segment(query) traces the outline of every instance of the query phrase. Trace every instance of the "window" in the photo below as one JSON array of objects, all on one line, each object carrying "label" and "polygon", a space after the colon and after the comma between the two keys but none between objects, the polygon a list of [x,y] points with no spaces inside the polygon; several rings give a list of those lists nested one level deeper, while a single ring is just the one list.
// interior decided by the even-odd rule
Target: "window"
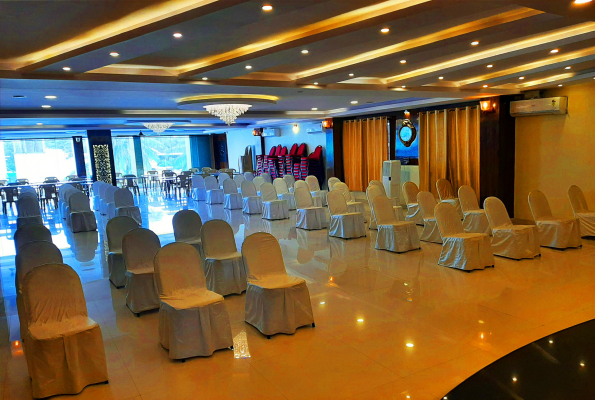
[{"label": "window", "polygon": [[152,136],[141,138],[143,160],[143,164],[145,172],[152,170],[160,171],[167,170],[172,170],[178,173],[184,170],[188,170],[191,166],[190,140],[188,136]]},{"label": "window", "polygon": [[128,175],[130,174],[137,175],[136,161],[133,138],[131,137],[113,137],[112,141],[114,156],[115,172],[124,175]]},{"label": "window", "polygon": [[92,178],[93,174],[92,165],[91,166],[91,161],[88,138],[85,137],[81,140],[83,140],[83,147],[85,162],[86,175],[88,178]]}]

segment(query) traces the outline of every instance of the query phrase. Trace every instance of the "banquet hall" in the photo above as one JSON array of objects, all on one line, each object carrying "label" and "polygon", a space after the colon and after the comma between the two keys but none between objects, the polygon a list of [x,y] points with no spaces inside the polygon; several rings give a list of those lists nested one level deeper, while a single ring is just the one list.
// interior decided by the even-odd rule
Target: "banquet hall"
[{"label": "banquet hall", "polygon": [[0,390],[0,400],[49,398],[145,400],[210,398],[215,399],[591,399],[595,397],[595,346],[592,342],[595,316],[595,5],[592,0],[252,0],[0,1]]}]

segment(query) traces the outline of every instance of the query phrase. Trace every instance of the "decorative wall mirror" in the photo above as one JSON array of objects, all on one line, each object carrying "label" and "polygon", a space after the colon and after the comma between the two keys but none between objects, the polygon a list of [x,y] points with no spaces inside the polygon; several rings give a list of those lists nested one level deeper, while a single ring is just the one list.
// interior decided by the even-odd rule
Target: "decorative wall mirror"
[{"label": "decorative wall mirror", "polygon": [[405,147],[410,147],[415,140],[417,136],[417,131],[414,125],[409,119],[405,119],[402,124],[398,132],[398,136],[400,141],[402,142]]}]

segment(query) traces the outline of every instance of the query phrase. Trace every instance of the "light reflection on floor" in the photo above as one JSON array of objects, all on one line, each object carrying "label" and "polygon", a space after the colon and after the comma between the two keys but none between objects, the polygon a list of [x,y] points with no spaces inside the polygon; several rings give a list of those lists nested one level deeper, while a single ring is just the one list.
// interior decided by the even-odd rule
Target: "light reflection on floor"
[{"label": "light reflection on floor", "polygon": [[[100,233],[71,234],[63,229],[59,215],[50,212],[46,216],[55,243],[62,251],[65,262],[76,270],[83,283],[90,316],[100,323],[106,348],[110,384],[87,387],[77,398],[160,399],[211,398],[358,398],[433,399],[440,398],[464,379],[503,355],[548,334],[595,317],[595,241],[584,240],[583,249],[562,251],[544,249],[540,259],[519,262],[496,257],[496,268],[467,273],[436,265],[441,246],[422,242],[422,250],[399,254],[374,250],[376,231],[369,231],[368,237],[346,241],[327,237],[327,231],[296,230],[294,211],[289,220],[269,222],[260,218],[186,199],[166,199],[153,193],[139,198],[144,225],[158,234],[163,245],[174,241],[171,221],[175,212],[183,208],[195,209],[204,220],[223,219],[232,225],[238,248],[250,233],[264,231],[273,234],[280,242],[288,272],[307,279],[317,328],[301,328],[293,335],[277,335],[268,340],[244,322],[244,294],[225,297],[234,336],[243,349],[218,351],[212,357],[192,359],[183,364],[170,361],[157,340],[158,312],[148,312],[137,318],[125,307],[124,292],[109,285],[105,260],[104,224],[100,223]],[[10,213],[0,218],[0,267],[5,314],[0,319],[0,366],[2,399],[30,399],[29,380],[21,349],[7,345],[8,335],[12,341],[19,338],[15,301],[13,236],[16,220]]]}]

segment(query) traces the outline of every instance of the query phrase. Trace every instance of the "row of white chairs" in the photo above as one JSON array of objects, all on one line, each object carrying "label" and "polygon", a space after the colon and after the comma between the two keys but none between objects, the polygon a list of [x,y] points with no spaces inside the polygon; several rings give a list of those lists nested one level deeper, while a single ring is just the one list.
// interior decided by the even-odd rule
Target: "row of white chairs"
[{"label": "row of white chairs", "polygon": [[134,219],[138,225],[142,225],[142,218],[140,210],[135,204],[133,195],[128,188],[120,188],[101,181],[97,181],[93,183],[92,189],[94,197],[93,198],[94,209],[100,213],[100,215],[108,220],[117,216],[128,216]]},{"label": "row of white chairs", "polygon": [[17,212],[17,229],[28,224],[43,224],[38,198],[35,189],[29,186],[22,186],[20,190],[19,196],[16,202]]},{"label": "row of white chairs", "polygon": [[66,222],[66,224],[73,233],[95,231],[97,228],[97,222],[95,216],[90,207],[89,199],[85,193],[70,184],[62,184],[58,190],[58,204],[62,217]]}]

